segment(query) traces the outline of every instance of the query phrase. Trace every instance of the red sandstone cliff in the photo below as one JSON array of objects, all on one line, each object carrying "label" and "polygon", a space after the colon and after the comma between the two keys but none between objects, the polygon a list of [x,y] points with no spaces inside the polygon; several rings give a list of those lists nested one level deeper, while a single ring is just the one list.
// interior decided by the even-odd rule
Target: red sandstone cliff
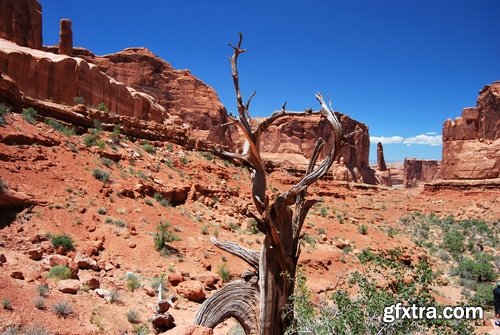
[{"label": "red sandstone cliff", "polygon": [[[227,132],[229,127],[220,127],[220,125],[228,122],[225,108],[220,101],[215,90],[194,76],[187,70],[176,70],[167,62],[154,54],[146,48],[129,48],[113,54],[102,56],[82,56],[87,60],[97,65],[106,74],[125,84],[154,97],[158,102],[172,116],[174,121],[179,124],[187,123],[192,127],[194,135],[198,138],[222,144],[230,145],[230,138]],[[164,122],[163,116],[154,116],[153,119],[159,122]]]},{"label": "red sandstone cliff", "polygon": [[98,106],[102,101],[110,111],[123,115],[136,117],[145,120],[163,121],[167,116],[164,108],[157,104],[151,96],[126,86],[100,71],[98,67],[80,58],[65,56],[19,46],[6,40],[0,39],[0,69],[14,79],[21,90],[31,97],[41,99],[50,99],[56,102],[73,105],[75,97],[82,97],[87,105]]},{"label": "red sandstone cliff", "polygon": [[[310,157],[312,153],[316,139],[320,137],[324,139],[326,143],[322,151],[322,155],[329,151],[333,142],[331,125],[326,120],[322,119],[318,115],[314,115],[307,118],[298,118],[288,117],[280,119],[271,126],[261,137],[261,147],[263,152],[274,153],[283,153],[300,154],[306,157]],[[343,125],[346,134],[356,131],[355,135],[349,139],[349,143],[342,148],[341,155],[344,159],[344,163],[351,173],[350,180],[372,184],[376,183],[373,170],[369,166],[369,140],[368,127],[364,124],[352,119],[346,115],[338,114]]]},{"label": "red sandstone cliff", "polygon": [[500,177],[500,82],[496,82],[483,88],[480,92],[476,107],[465,108],[460,118],[446,120],[443,126],[443,156],[441,173],[443,179],[487,179]]},{"label": "red sandstone cliff", "polygon": [[424,183],[432,181],[439,177],[440,166],[440,162],[436,160],[424,160],[412,158],[405,158],[403,170],[404,186],[407,187],[416,187],[419,183],[424,182]]},{"label": "red sandstone cliff", "polygon": [[24,46],[36,49],[40,49],[42,46],[42,11],[40,3],[35,0],[2,0],[0,3],[0,38],[7,39],[21,46]]}]

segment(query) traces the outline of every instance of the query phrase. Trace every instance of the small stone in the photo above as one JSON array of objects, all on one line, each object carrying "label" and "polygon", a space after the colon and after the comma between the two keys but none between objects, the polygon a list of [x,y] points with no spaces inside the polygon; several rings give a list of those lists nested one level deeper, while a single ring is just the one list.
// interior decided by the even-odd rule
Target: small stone
[{"label": "small stone", "polygon": [[27,253],[30,259],[35,260],[41,260],[43,256],[43,252],[41,248],[34,248],[36,249],[31,249],[27,251]]},{"label": "small stone", "polygon": [[149,286],[145,286],[143,289],[146,294],[151,297],[154,297],[156,294],[155,290],[151,287]]},{"label": "small stone", "polygon": [[67,257],[59,255],[52,255],[50,256],[49,257],[49,262],[50,266],[55,266],[59,265],[64,266],[68,266],[69,259]]},{"label": "small stone", "polygon": [[174,327],[175,327],[174,319],[172,315],[168,313],[164,314],[156,314],[152,319],[151,317],[150,321],[155,329],[159,331],[165,331]]},{"label": "small stone", "polygon": [[0,264],[6,263],[7,261],[6,256],[4,254],[0,254]]},{"label": "small stone", "polygon": [[75,294],[77,293],[80,287],[80,282],[79,280],[71,279],[66,279],[64,280],[60,280],[57,285],[58,288],[62,293]]},{"label": "small stone", "polygon": [[136,243],[134,242],[130,242],[128,246],[130,247],[128,248],[132,248],[132,249],[136,247]]},{"label": "small stone", "polygon": [[159,302],[158,301],[157,311],[158,313],[163,314],[167,312],[171,306],[169,301],[165,299]]}]

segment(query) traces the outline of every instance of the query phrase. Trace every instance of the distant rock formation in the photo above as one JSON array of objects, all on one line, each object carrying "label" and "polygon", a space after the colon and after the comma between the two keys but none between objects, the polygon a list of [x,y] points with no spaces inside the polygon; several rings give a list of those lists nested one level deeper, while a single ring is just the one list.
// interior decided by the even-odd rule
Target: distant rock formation
[{"label": "distant rock formation", "polygon": [[414,187],[422,182],[424,183],[433,181],[438,175],[440,170],[440,161],[434,160],[423,160],[412,158],[405,158],[403,170],[404,182],[404,187]]},{"label": "distant rock formation", "polygon": [[60,24],[60,36],[58,52],[61,54],[71,56],[73,55],[73,41],[72,26],[72,22],[68,19],[61,19]]},{"label": "distant rock formation", "polygon": [[2,0],[0,3],[0,38],[6,39],[15,43],[21,46],[25,46],[31,48],[38,49],[42,49],[42,9],[40,3],[35,0]]},{"label": "distant rock formation", "polygon": [[[228,131],[229,127],[220,126],[228,121],[225,108],[220,101],[215,90],[194,76],[187,70],[176,70],[167,62],[154,54],[146,48],[129,48],[113,54],[102,56],[81,56],[89,62],[96,64],[104,73],[129,86],[153,96],[158,102],[172,116],[172,120],[178,124],[189,124],[197,138],[211,141],[220,144],[231,145],[231,138]],[[165,115],[150,115],[151,119],[160,122],[165,121]]]},{"label": "distant rock formation", "polygon": [[380,171],[386,171],[387,169],[387,168],[384,157],[383,146],[381,142],[378,142],[377,145],[377,169]]},{"label": "distant rock formation", "polygon": [[[282,153],[301,154],[308,158],[311,156],[315,143],[316,139],[322,137],[326,143],[322,150],[322,157],[331,149],[333,141],[333,135],[331,127],[329,123],[318,115],[312,115],[306,118],[285,117],[274,123],[268,129],[261,137],[261,151],[271,153]],[[346,134],[357,132],[349,140],[347,144],[342,148],[341,152],[345,165],[350,172],[349,180],[371,184],[377,183],[373,172],[369,165],[369,138],[368,127],[364,124],[352,119],[346,115],[338,113]],[[332,165],[332,171],[336,167]],[[262,118],[257,121],[263,121]]]},{"label": "distant rock formation", "polygon": [[153,97],[130,88],[101,72],[98,67],[82,59],[65,56],[19,46],[6,40],[0,39],[0,69],[14,79],[21,90],[31,97],[41,99],[50,99],[56,102],[73,105],[75,97],[81,97],[88,106],[97,106],[101,103],[105,104],[109,111],[128,116],[133,116],[145,120],[155,119],[162,122],[166,117],[165,109],[156,103]]},{"label": "distant rock formation", "polygon": [[480,91],[477,106],[464,109],[460,118],[446,120],[443,126],[443,158],[441,171],[443,179],[488,179],[500,177],[500,82],[498,81],[486,86]]}]

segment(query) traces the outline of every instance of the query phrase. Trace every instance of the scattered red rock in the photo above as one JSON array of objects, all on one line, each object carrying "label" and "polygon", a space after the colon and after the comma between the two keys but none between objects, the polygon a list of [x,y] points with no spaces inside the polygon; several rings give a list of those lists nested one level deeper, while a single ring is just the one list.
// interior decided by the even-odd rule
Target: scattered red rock
[{"label": "scattered red rock", "polygon": [[72,294],[76,294],[80,288],[80,281],[75,279],[63,279],[65,280],[61,280],[57,283],[57,287],[60,292],[65,293]]},{"label": "scattered red rock", "polygon": [[202,283],[198,281],[194,280],[188,280],[180,283],[177,287],[177,293],[181,296],[191,301],[200,303],[205,300],[206,296]]}]

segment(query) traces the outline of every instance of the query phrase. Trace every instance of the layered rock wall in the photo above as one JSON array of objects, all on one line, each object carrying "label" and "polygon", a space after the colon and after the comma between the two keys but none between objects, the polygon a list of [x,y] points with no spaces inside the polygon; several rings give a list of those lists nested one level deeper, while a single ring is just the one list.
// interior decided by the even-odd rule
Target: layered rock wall
[{"label": "layered rock wall", "polygon": [[413,187],[417,186],[420,182],[430,182],[436,179],[439,174],[440,170],[440,161],[434,160],[421,160],[413,158],[406,158],[404,162],[403,172],[404,186],[407,187]]},{"label": "layered rock wall", "polygon": [[[166,110],[172,116],[172,120],[178,124],[189,124],[196,137],[225,145],[231,145],[231,140],[228,128],[220,126],[228,121],[225,108],[220,101],[215,90],[194,76],[187,70],[176,70],[167,62],[154,54],[146,48],[129,48],[120,52],[100,57],[92,56],[82,56],[88,61],[95,64],[108,75],[129,86],[153,96]],[[151,116],[155,121],[164,122],[163,115]]]},{"label": "layered rock wall", "polygon": [[31,48],[38,49],[42,49],[42,9],[40,3],[35,0],[0,0],[0,38],[6,39],[15,43],[21,46],[25,46]]},{"label": "layered rock wall", "polygon": [[448,119],[443,126],[443,157],[441,173],[443,179],[488,179],[500,177],[500,82],[496,82],[483,88],[480,92],[476,107],[465,108],[461,116],[454,120]]},{"label": "layered rock wall", "polygon": [[163,121],[167,116],[164,108],[156,103],[152,97],[127,86],[101,72],[98,67],[82,59],[65,56],[19,46],[6,40],[0,39],[0,69],[14,79],[21,90],[31,97],[41,99],[47,99],[73,106],[75,97],[82,97],[88,106],[97,106],[101,103],[105,104],[110,111],[123,115],[136,117],[145,120]]},{"label": "layered rock wall", "polygon": [[[268,129],[261,137],[261,148],[262,152],[300,154],[309,158],[312,154],[316,140],[321,137],[325,140],[326,144],[322,150],[321,157],[324,157],[329,150],[331,150],[334,140],[331,126],[328,121],[321,119],[319,115],[312,115],[306,118],[288,117],[279,119],[272,125]],[[364,124],[350,118],[349,116],[338,113],[346,134],[356,131],[355,135],[349,139],[349,142],[342,148],[341,152],[345,165],[350,171],[350,180],[372,184],[376,182],[373,171],[369,166],[369,140],[368,127]]]}]

